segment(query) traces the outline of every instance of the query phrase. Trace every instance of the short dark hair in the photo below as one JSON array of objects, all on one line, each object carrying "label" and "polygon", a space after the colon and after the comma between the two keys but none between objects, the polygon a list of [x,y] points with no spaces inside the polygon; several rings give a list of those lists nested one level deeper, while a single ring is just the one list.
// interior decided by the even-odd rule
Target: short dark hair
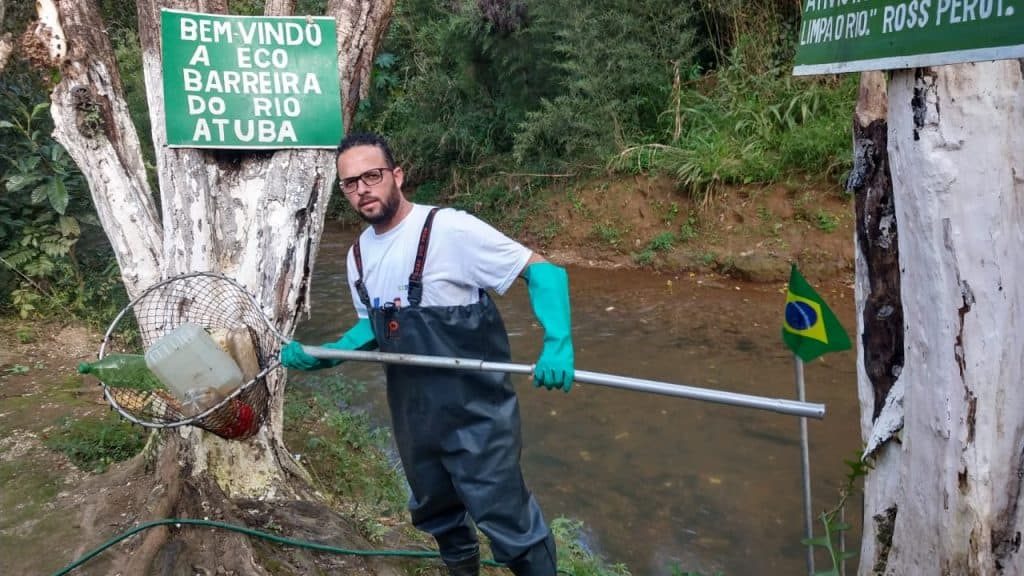
[{"label": "short dark hair", "polygon": [[336,160],[342,153],[351,148],[359,146],[372,146],[378,148],[383,152],[387,164],[387,168],[394,168],[396,165],[392,152],[388,143],[383,137],[375,133],[353,133],[344,137],[339,144],[336,151]]}]

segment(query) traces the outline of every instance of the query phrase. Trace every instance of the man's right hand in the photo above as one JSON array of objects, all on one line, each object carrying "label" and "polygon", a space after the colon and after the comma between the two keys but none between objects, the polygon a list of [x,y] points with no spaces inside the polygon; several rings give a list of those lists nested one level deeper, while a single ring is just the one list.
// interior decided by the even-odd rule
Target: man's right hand
[{"label": "man's right hand", "polygon": [[[339,359],[318,359],[304,352],[301,344],[297,341],[291,341],[281,350],[280,357],[281,364],[288,368],[303,370],[315,370],[337,366],[343,361]],[[322,344],[321,347],[342,350],[369,350],[377,347],[371,324],[368,319],[361,319],[348,330],[338,341]]]},{"label": "man's right hand", "polygon": [[316,358],[305,353],[302,349],[302,345],[297,341],[291,341],[281,350],[280,357],[281,364],[290,369],[307,370],[313,370],[319,366],[319,360]]}]

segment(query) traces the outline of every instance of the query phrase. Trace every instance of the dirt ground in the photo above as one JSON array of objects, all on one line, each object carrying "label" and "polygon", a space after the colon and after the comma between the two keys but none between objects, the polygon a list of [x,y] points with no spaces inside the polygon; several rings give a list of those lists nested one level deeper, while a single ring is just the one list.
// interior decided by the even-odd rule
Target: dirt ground
[{"label": "dirt ground", "polygon": [[[131,479],[108,479],[97,483],[97,475],[81,471],[64,455],[48,448],[43,442],[58,431],[64,419],[101,418],[109,409],[97,384],[84,381],[76,372],[77,363],[96,357],[101,334],[77,324],[44,323],[2,319],[0,323],[0,486],[0,574],[50,574],[86,550],[85,543],[95,543],[96,535],[83,532],[82,528],[96,522],[81,523],[82,516],[97,498],[109,503],[126,498]],[[111,506],[124,512],[123,518],[108,518],[101,521],[113,526],[130,523],[126,501],[124,506]],[[116,476],[116,466],[109,472]]]},{"label": "dirt ground", "polygon": [[[785,282],[791,262],[797,262],[806,276],[817,283],[850,285],[853,275],[853,202],[829,182],[800,182],[769,187],[724,188],[716,191],[707,205],[696,205],[667,179],[636,176],[605,183],[595,182],[568,190],[543,213],[526,221],[519,237],[557,262],[596,267],[644,267],[761,282]],[[82,472],[66,457],[44,445],[66,419],[99,418],[110,410],[95,380],[77,375],[77,363],[97,357],[102,333],[73,322],[31,321],[0,317],[0,487],[0,574],[48,574],[60,569],[113,534],[120,533],[139,521],[132,511],[145,509],[147,494],[139,494],[138,486],[146,484],[141,467],[114,463],[105,474]],[[118,545],[77,574],[103,574],[126,549]]]},{"label": "dirt ground", "polygon": [[637,176],[589,183],[565,191],[550,204],[550,210],[531,217],[524,226],[524,239],[539,248],[555,261],[592,266],[628,267],[645,266],[668,272],[685,271],[712,273],[752,282],[776,282],[788,280],[791,262],[796,262],[805,276],[816,281],[852,278],[854,251],[854,211],[852,198],[843,192],[836,182],[811,179],[767,186],[722,187],[711,192],[708,202],[696,203],[669,178]]},{"label": "dirt ground", "polygon": [[[46,446],[46,441],[59,432],[64,422],[112,417],[97,381],[77,374],[77,363],[97,358],[102,333],[74,322],[36,321],[0,318],[0,535],[0,575],[42,575],[55,573],[110,539],[153,517],[144,517],[168,488],[157,482],[155,451],[144,451],[134,459],[112,464],[104,471],[82,472],[67,456]],[[374,547],[352,531],[352,522],[337,513],[300,502],[268,504],[250,501],[230,511],[209,508],[204,500],[179,513],[184,517],[220,519],[302,539],[324,539],[355,550]],[[155,557],[154,573],[178,576],[241,576],[236,567],[252,559],[230,558],[244,549],[231,547],[236,534],[198,529],[185,532],[177,548],[170,546]],[[283,548],[256,539],[254,552],[264,565],[275,565],[274,573],[342,573],[356,575],[395,574],[395,570],[376,560],[334,555],[315,556],[311,561],[287,547]],[[136,536],[114,545],[72,573],[85,576],[122,574],[143,536]],[[194,565],[181,559],[194,557],[181,548],[204,551],[215,559]],[[409,541],[399,541],[394,547],[409,547]]]}]

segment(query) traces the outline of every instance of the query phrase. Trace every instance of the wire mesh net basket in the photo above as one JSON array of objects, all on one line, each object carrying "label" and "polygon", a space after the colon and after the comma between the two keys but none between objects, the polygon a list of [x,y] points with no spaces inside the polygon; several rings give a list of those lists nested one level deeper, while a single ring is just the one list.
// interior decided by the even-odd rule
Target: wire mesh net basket
[{"label": "wire mesh net basket", "polygon": [[245,381],[240,387],[199,411],[188,409],[178,397],[164,389],[143,390],[125,387],[110,386],[101,380],[105,398],[125,419],[143,426],[155,428],[170,428],[188,425],[196,426],[226,439],[243,439],[255,434],[266,419],[270,397],[266,379],[268,374],[280,366],[278,359],[281,337],[273,328],[253,296],[236,281],[218,274],[199,272],[182,275],[162,281],[148,288],[121,311],[108,328],[99,351],[99,359],[111,353],[108,349],[115,333],[135,321],[143,346],[150,347],[166,334],[184,324],[196,325],[211,333],[228,332],[241,335],[251,343],[249,349],[254,357],[248,370],[242,369]]}]

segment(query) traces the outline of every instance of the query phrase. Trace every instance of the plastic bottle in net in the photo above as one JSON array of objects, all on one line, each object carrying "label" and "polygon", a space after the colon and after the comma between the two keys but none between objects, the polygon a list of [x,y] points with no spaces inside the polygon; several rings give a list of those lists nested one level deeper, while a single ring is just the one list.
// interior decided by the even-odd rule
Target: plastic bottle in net
[{"label": "plastic bottle in net", "polygon": [[166,388],[147,366],[144,356],[132,354],[110,354],[94,362],[79,364],[78,370],[79,374],[89,374],[95,377],[108,386],[118,388],[125,388],[139,390],[154,390]]}]

